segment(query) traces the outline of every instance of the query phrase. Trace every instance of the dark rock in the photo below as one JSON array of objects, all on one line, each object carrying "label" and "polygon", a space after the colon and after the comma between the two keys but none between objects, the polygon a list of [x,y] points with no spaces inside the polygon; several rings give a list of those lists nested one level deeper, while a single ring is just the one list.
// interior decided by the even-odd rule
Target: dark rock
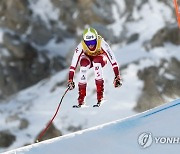
[{"label": "dark rock", "polygon": [[156,87],[156,82],[158,75],[157,77],[158,72],[158,68],[154,67],[148,67],[150,68],[145,68],[144,70],[139,72],[138,75],[140,79],[144,81],[144,86],[142,90],[142,94],[140,96],[138,100],[137,107],[136,105],[135,110],[139,112],[147,110],[159,105],[163,103],[164,103],[164,101],[162,97],[160,91],[159,93],[157,86]]},{"label": "dark rock", "polygon": [[20,122],[19,129],[22,130],[27,128],[29,124],[28,120],[23,118],[24,119],[20,119]]},{"label": "dark rock", "polygon": [[8,28],[14,31],[17,31],[15,32],[21,34],[25,33],[25,32],[29,26],[29,17],[31,14],[31,12],[28,7],[28,0],[11,0],[5,1],[7,0],[1,0],[0,3],[1,8],[0,11],[0,16],[1,16],[3,20],[0,20],[0,26],[6,28]]},{"label": "dark rock", "polygon": [[81,130],[82,130],[82,126],[70,126],[66,129],[71,132],[75,132]]},{"label": "dark rock", "polygon": [[18,91],[31,85],[36,83],[42,79],[47,77],[54,72],[55,72],[64,68],[65,67],[64,63],[64,58],[58,56],[50,58],[48,56],[48,52],[43,51],[41,52],[37,51],[30,43],[20,40],[22,39],[17,35],[13,35],[9,33],[5,33],[3,39],[4,37],[4,44],[3,48],[0,49],[8,51],[9,55],[10,56],[4,57],[2,58],[4,62],[0,64],[0,88],[2,89],[3,93],[0,94],[0,98],[3,99],[8,96]]},{"label": "dark rock", "polygon": [[140,34],[137,33],[133,34],[128,38],[127,43],[128,44],[132,43],[138,40],[139,39],[139,35]]},{"label": "dark rock", "polygon": [[[63,30],[59,28],[59,24],[52,21],[48,28],[46,23],[42,20],[33,16],[31,8],[28,4],[32,3],[28,0],[7,0],[0,0],[0,26],[3,30],[3,42],[1,43],[0,52],[0,88],[2,90],[0,93],[0,99],[4,99],[8,96],[20,90],[38,82],[40,80],[48,76],[54,72],[61,70],[64,66],[64,60],[59,56],[52,58],[52,59],[48,57],[48,53],[39,52],[39,46],[43,46],[47,44],[51,38],[57,38],[59,42],[65,38],[67,33]],[[5,58],[2,54],[1,56],[1,51],[6,51],[10,54]]]},{"label": "dark rock", "polygon": [[[72,33],[70,34],[75,34],[76,32],[77,25],[76,24],[77,16],[75,17],[74,15],[77,10],[78,0],[71,1],[61,0],[63,1],[55,0],[51,0],[51,1],[54,6],[55,7],[60,9],[60,14],[59,18],[62,22],[63,20],[63,24],[66,25],[67,29],[67,32]],[[74,20],[71,19],[73,18]],[[64,36],[66,36],[65,34]]]},{"label": "dark rock", "polygon": [[163,46],[165,42],[170,42],[176,45],[180,45],[180,33],[178,27],[174,25],[170,25],[172,26],[165,27],[158,31],[154,36],[150,42],[152,48],[155,47],[159,46]]},{"label": "dark rock", "polygon": [[36,21],[32,23],[32,26],[31,33],[27,36],[31,42],[35,42],[33,43],[43,46],[41,45],[46,45],[50,40],[51,39],[53,38],[53,34],[51,30],[47,28],[45,23],[42,22],[44,21]]},{"label": "dark rock", "polygon": [[[55,124],[51,124],[51,125],[44,135],[40,141],[46,140],[49,139],[60,136],[62,136],[62,135],[61,131],[57,129],[54,125]],[[37,140],[39,135],[41,134],[39,133],[35,141]]]},{"label": "dark rock", "polygon": [[33,60],[31,59],[36,58],[37,58],[37,53],[36,49],[31,46],[28,42],[25,42],[21,41],[21,39],[17,36],[19,35],[13,35],[9,33],[5,33],[3,36],[4,43],[4,47],[6,47],[10,53],[10,55],[11,53],[14,59]]},{"label": "dark rock", "polygon": [[[180,66],[180,62],[176,58],[172,58],[170,61],[164,60],[162,60],[159,66],[153,66],[146,68],[143,70],[138,72],[138,76],[144,83],[144,87],[143,87],[141,95],[140,95],[135,108],[136,111],[141,112],[152,108],[167,102],[164,98],[165,96],[169,98],[174,99],[178,98],[180,95],[180,74],[179,70]],[[161,72],[158,71],[161,70]]]},{"label": "dark rock", "polygon": [[31,145],[31,143],[27,143],[22,146],[27,146]]},{"label": "dark rock", "polygon": [[[172,58],[169,62],[167,67],[165,71],[165,76],[161,79],[165,79],[161,82],[164,82],[163,90],[162,93],[168,97],[173,98],[178,97],[176,96],[180,96],[180,71],[178,71],[180,67],[180,61],[175,58]],[[167,76],[168,75],[170,76]]]},{"label": "dark rock", "polygon": [[0,131],[0,148],[6,148],[13,144],[13,143],[16,139],[16,137],[8,131],[6,130],[2,131]]},{"label": "dark rock", "polygon": [[135,6],[135,1],[127,0],[125,1],[126,5],[126,10],[125,11],[127,15],[127,19],[125,20],[129,21],[133,21],[134,20],[132,15],[134,6]]},{"label": "dark rock", "polygon": [[[84,29],[84,25],[90,25],[94,23],[106,24],[110,24],[114,22],[114,18],[113,20],[111,5],[115,2],[114,1],[104,0],[105,1],[97,0],[79,0],[71,1],[61,0],[63,1],[55,0],[51,0],[55,7],[60,9],[60,20],[67,26],[67,30],[72,33],[74,34],[76,33],[76,29],[80,27]],[[73,18],[74,20],[71,19]]]}]

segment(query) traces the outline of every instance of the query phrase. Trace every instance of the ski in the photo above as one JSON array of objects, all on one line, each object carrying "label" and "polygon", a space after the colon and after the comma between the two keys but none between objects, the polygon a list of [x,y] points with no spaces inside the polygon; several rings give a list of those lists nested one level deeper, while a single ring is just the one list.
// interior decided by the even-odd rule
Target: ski
[{"label": "ski", "polygon": [[100,107],[101,105],[102,104],[98,103],[94,105],[92,106],[94,107]]},{"label": "ski", "polygon": [[[90,107],[88,105],[84,104],[82,105],[73,105],[72,108],[85,108]],[[103,103],[104,105],[104,102],[108,101],[105,99],[101,100],[103,101],[96,103],[98,104],[94,104],[93,107],[100,107]]]},{"label": "ski", "polygon": [[103,103],[107,101],[105,98],[104,100],[101,100],[103,101],[96,103],[98,104],[93,105],[93,107],[100,107]]},{"label": "ski", "polygon": [[71,107],[76,108],[85,108],[90,106],[84,105],[74,105]]}]

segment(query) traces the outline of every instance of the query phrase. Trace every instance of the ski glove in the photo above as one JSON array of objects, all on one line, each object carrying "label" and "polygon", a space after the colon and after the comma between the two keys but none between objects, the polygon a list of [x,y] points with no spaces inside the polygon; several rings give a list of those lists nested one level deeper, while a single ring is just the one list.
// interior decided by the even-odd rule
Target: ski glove
[{"label": "ski glove", "polygon": [[69,90],[73,90],[75,87],[75,83],[71,80],[69,80],[67,84],[67,85],[69,89]]},{"label": "ski glove", "polygon": [[122,81],[120,77],[120,75],[119,75],[115,77],[114,80],[114,86],[115,88],[123,86],[122,85]]}]

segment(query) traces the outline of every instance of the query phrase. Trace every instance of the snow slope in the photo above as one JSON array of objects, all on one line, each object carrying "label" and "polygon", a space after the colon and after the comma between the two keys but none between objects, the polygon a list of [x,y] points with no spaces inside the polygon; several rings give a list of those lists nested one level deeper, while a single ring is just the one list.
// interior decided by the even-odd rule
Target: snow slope
[{"label": "snow slope", "polygon": [[[1,124],[0,131],[9,128],[11,132],[16,134],[17,137],[16,140],[10,148],[13,149],[21,146],[27,143],[33,143],[36,136],[44,127],[53,115],[56,109],[61,97],[65,90],[65,86],[57,86],[57,83],[61,83],[66,82],[67,78],[68,70],[63,71],[58,73],[52,77],[48,79],[43,80],[36,85],[32,87],[22,91],[16,95],[12,97],[8,103],[4,103],[0,104],[0,113],[1,111],[0,124]],[[92,105],[96,103],[96,95],[94,92],[95,88],[93,76],[89,79],[88,94],[86,101],[87,105],[89,105],[89,108],[77,109],[73,109],[71,105],[77,104],[77,97],[78,93],[77,88],[75,90],[68,92],[63,101],[59,112],[54,122],[55,126],[65,134],[70,133],[69,127],[71,126],[76,128],[81,127],[79,128],[83,129],[91,127],[129,116],[136,113],[132,110],[135,105],[135,99],[138,92],[139,83],[136,76],[135,70],[129,74],[128,72],[124,75],[127,79],[134,76],[134,82],[137,83],[133,85],[129,82],[124,81],[125,86],[121,88],[117,89],[113,88],[112,80],[113,73],[109,73],[108,79],[106,81],[106,86],[111,87],[106,89],[106,94],[107,102],[100,108],[93,108]],[[27,129],[19,130],[20,119],[25,119],[29,120],[29,125]],[[127,95],[128,91],[127,87],[131,87],[135,92],[131,96]],[[18,119],[8,120],[16,114],[20,118]],[[91,70],[89,75],[92,76],[93,70]],[[129,68],[130,69],[136,69],[136,66]],[[112,68],[107,67],[106,72]],[[76,84],[77,82],[78,75],[77,73]],[[3,152],[4,148],[0,152]]]},{"label": "snow slope", "polygon": [[[180,149],[180,140],[175,142],[166,142],[165,138],[168,137],[176,138],[180,138],[179,132],[180,128],[179,122],[180,114],[180,99],[177,100],[158,107],[137,115],[135,116],[120,120],[119,120],[102,125],[85,130],[70,134],[62,137],[49,140],[36,144],[10,151],[4,154],[24,154],[22,153],[31,154],[37,154],[41,153],[46,154],[55,153],[72,154],[98,154],[96,153],[105,154],[115,154],[119,153],[128,154],[150,154],[155,153],[153,154],[161,153],[165,154],[174,153],[179,153]],[[142,137],[141,133],[148,133],[152,133],[150,134],[148,142],[143,142],[150,147],[142,148],[138,142],[142,143],[141,137]],[[156,142],[156,139],[161,137],[160,142]]]}]

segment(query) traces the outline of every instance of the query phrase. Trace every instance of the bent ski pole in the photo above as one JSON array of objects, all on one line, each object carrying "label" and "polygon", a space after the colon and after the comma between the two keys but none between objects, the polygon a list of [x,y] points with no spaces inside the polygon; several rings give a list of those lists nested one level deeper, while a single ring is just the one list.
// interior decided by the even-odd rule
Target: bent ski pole
[{"label": "bent ski pole", "polygon": [[36,143],[38,143],[41,139],[52,123],[56,116],[58,112],[61,105],[63,99],[67,92],[68,92],[69,88],[69,86],[64,93],[60,101],[55,113],[53,117],[48,123],[44,130],[42,131],[38,137],[38,140],[37,138]]}]

